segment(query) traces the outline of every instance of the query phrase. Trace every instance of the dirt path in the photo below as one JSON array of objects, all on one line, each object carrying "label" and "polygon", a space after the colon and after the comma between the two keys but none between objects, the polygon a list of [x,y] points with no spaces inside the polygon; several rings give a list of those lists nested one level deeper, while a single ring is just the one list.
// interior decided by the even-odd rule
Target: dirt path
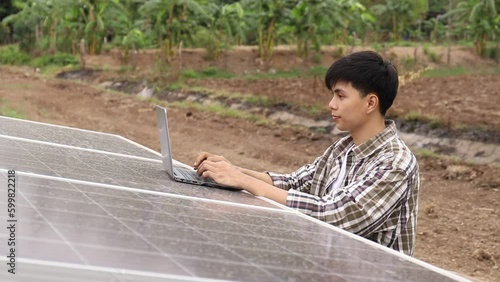
[{"label": "dirt path", "polygon": [[[464,170],[456,170],[451,161],[434,158],[420,158],[422,178],[416,257],[446,269],[454,271],[481,281],[500,281],[499,265],[500,259],[500,183],[499,168],[467,165]],[[0,67],[0,99],[1,107],[15,110],[31,120],[119,134],[153,149],[159,149],[154,110],[154,105],[132,97],[95,88],[90,85],[77,82],[45,79],[29,70]],[[328,137],[311,138],[310,133],[290,128],[259,126],[248,121],[219,117],[209,113],[180,109],[171,109],[170,114],[174,158],[190,164],[198,151],[205,150],[224,155],[236,164],[259,170],[291,171],[321,153],[332,142]]]}]

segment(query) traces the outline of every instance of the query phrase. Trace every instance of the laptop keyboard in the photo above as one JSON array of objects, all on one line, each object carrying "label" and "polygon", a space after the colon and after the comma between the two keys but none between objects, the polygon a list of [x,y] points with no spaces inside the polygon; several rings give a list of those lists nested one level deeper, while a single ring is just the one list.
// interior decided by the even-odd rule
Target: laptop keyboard
[{"label": "laptop keyboard", "polygon": [[174,174],[177,174],[182,178],[189,180],[198,181],[208,183],[214,183],[216,182],[209,178],[204,178],[200,176],[198,176],[196,172],[193,170],[189,169],[177,168],[178,167],[174,168]]}]

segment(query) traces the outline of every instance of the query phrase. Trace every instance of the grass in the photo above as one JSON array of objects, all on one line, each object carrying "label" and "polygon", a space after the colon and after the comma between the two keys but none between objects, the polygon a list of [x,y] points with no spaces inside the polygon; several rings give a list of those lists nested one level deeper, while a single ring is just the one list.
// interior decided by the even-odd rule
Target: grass
[{"label": "grass", "polygon": [[317,104],[313,104],[311,105],[303,106],[299,106],[299,110],[304,113],[308,115],[313,115],[313,116],[317,115],[321,113],[327,112],[327,111],[323,105]]},{"label": "grass", "polygon": [[79,62],[76,57],[71,54],[65,53],[55,53],[57,54],[49,55],[43,55],[32,60],[31,63],[32,66],[38,68],[43,68],[49,66],[58,66],[62,67],[67,66],[74,66],[79,65]]},{"label": "grass", "polygon": [[435,69],[431,69],[427,70],[422,73],[422,77],[448,77],[469,74],[487,75],[494,74],[500,74],[500,67],[495,67],[475,69],[471,69],[460,66],[458,67],[451,68]]},{"label": "grass", "polygon": [[273,105],[274,103],[269,97],[265,96],[259,96],[249,95],[245,95],[242,101],[253,105],[264,107],[269,107]]},{"label": "grass", "polygon": [[270,79],[291,78],[305,77],[320,76],[320,77],[324,76],[328,69],[327,67],[320,66],[316,66],[306,70],[299,69],[295,69],[284,71],[279,71],[264,73],[259,73],[244,75],[241,78],[249,80]]},{"label": "grass", "polygon": [[27,64],[29,63],[31,59],[30,55],[22,51],[20,51],[17,45],[11,45],[0,48],[0,64],[18,65],[22,65]]},{"label": "grass", "polygon": [[418,156],[430,158],[440,158],[443,157],[439,154],[431,150],[427,149],[417,149],[416,152]]},{"label": "grass", "polygon": [[443,127],[443,123],[437,118],[431,118],[429,122],[429,125],[431,129],[436,129],[442,127]]},{"label": "grass", "polygon": [[424,44],[423,49],[424,54],[428,56],[432,62],[437,63],[439,63],[441,60],[441,55],[439,55],[435,52],[428,47],[430,46],[425,45]]},{"label": "grass", "polygon": [[235,109],[233,109],[220,105],[208,105],[208,106],[192,102],[185,101],[179,102],[168,103],[169,106],[180,108],[189,109],[195,109],[201,111],[211,112],[221,116],[234,118],[248,120],[255,122],[259,124],[268,124],[269,122],[264,118],[259,116]]},{"label": "grass", "polygon": [[6,106],[1,106],[0,109],[0,115],[2,116],[21,119],[26,119],[26,118],[25,114],[22,113],[10,108],[4,107]]},{"label": "grass", "polygon": [[438,117],[430,117],[417,112],[411,111],[404,115],[403,119],[408,122],[419,122],[428,123],[431,129],[434,129],[442,127],[443,125],[442,121],[437,118]]},{"label": "grass", "polygon": [[174,82],[176,83],[171,83],[166,86],[165,89],[171,91],[178,91],[186,87],[182,82]]},{"label": "grass", "polygon": [[[0,88],[15,89],[31,89],[32,87],[32,86],[28,84],[14,83],[12,84],[6,84],[0,85]],[[0,102],[2,102],[1,99]]]},{"label": "grass", "polygon": [[417,121],[424,121],[426,120],[424,116],[418,112],[410,111],[403,117],[404,120],[408,122]]},{"label": "grass", "polygon": [[231,78],[235,77],[235,75],[231,73],[225,72],[213,67],[209,67],[200,71],[196,71],[191,69],[182,70],[180,74],[181,78],[203,79],[206,78]]}]

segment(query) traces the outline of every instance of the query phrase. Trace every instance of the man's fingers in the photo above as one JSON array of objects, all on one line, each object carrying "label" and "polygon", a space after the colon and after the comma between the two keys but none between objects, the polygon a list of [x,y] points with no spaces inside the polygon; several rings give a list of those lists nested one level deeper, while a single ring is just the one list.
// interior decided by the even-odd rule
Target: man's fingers
[{"label": "man's fingers", "polygon": [[214,168],[213,162],[209,161],[210,160],[205,160],[198,166],[197,170],[197,174],[200,176],[202,176],[204,172],[209,171],[214,171],[215,167]]},{"label": "man's fingers", "polygon": [[222,156],[217,155],[206,152],[202,152],[198,154],[193,165],[194,169],[199,169],[200,165],[208,160],[209,161],[216,162],[220,162],[224,161],[230,163]]},{"label": "man's fingers", "polygon": [[212,154],[205,152],[199,153],[195,160],[194,165],[195,169],[196,168],[204,161],[209,158]]},{"label": "man's fingers", "polygon": [[214,175],[215,175],[212,171],[206,170],[208,171],[204,171],[201,176],[205,178],[209,178],[214,179]]},{"label": "man's fingers", "polygon": [[208,157],[207,160],[214,162],[218,162],[226,160],[221,156],[216,155],[212,155]]}]

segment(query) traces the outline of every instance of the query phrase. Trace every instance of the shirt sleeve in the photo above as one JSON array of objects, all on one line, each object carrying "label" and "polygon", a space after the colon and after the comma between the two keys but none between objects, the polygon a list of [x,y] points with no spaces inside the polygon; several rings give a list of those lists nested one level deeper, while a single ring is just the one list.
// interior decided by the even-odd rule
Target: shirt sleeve
[{"label": "shirt sleeve", "polygon": [[403,169],[393,169],[391,164],[382,164],[373,169],[369,170],[363,175],[359,175],[353,182],[346,186],[342,187],[323,197],[316,196],[296,190],[289,190],[287,196],[287,206],[318,219],[361,236],[367,236],[380,227],[400,203],[408,189],[408,173]]},{"label": "shirt sleeve", "polygon": [[273,182],[273,185],[284,190],[296,189],[300,189],[301,192],[306,193],[310,191],[311,184],[319,162],[321,160],[322,156],[316,158],[313,163],[304,165],[294,172],[287,174],[283,174],[272,172],[266,172],[271,178]]}]

